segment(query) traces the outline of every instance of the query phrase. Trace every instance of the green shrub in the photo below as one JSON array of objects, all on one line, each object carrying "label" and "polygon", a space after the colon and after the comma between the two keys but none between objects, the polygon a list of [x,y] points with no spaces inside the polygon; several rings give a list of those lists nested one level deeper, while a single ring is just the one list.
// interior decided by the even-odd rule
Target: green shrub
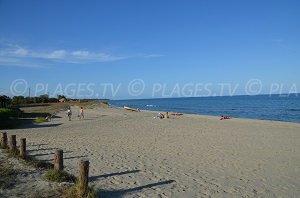
[{"label": "green shrub", "polygon": [[0,120],[7,120],[12,117],[17,117],[18,115],[18,111],[10,108],[0,108]]},{"label": "green shrub", "polygon": [[28,165],[32,166],[36,168],[43,169],[49,169],[53,168],[53,164],[48,162],[35,159],[33,156],[26,156],[26,157],[25,161],[21,161]]},{"label": "green shrub", "polygon": [[41,123],[49,121],[44,117],[38,117],[32,122],[37,123]]},{"label": "green shrub", "polygon": [[64,171],[60,171],[52,169],[48,171],[44,177],[46,180],[54,182],[74,182],[76,181],[76,177]]},{"label": "green shrub", "polygon": [[11,149],[7,150],[8,152],[8,157],[10,157],[19,158],[20,154],[20,151],[18,149],[10,150]]},{"label": "green shrub", "polygon": [[75,184],[75,185],[69,188],[65,189],[62,193],[64,197],[69,198],[95,198],[97,197],[97,193],[96,192],[93,188],[89,187],[88,190],[87,195],[83,195],[80,188],[80,184],[78,183]]}]

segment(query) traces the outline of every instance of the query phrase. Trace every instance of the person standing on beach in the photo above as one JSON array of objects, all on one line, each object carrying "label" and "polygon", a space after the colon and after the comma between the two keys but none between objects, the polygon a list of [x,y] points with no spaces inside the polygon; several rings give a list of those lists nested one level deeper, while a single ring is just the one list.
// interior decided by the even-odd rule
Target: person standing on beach
[{"label": "person standing on beach", "polygon": [[69,119],[69,121],[71,121],[71,117],[72,113],[70,106],[67,110],[67,113],[66,113]]},{"label": "person standing on beach", "polygon": [[166,118],[169,118],[169,112],[166,112]]},{"label": "person standing on beach", "polygon": [[83,107],[80,107],[80,119],[83,118],[84,118],[84,116]]}]

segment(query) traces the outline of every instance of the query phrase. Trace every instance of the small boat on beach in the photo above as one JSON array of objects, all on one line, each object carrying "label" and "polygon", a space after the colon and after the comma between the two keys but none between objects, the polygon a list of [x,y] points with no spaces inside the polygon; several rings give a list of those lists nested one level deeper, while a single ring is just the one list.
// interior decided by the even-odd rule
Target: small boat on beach
[{"label": "small boat on beach", "polygon": [[140,112],[138,111],[141,111],[137,108],[133,108],[125,106],[124,105],[124,109],[132,111]]}]

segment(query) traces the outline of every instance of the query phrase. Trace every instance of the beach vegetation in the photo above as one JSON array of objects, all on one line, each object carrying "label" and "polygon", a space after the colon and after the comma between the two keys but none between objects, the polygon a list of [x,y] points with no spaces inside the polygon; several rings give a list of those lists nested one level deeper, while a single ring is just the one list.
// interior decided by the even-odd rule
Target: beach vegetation
[{"label": "beach vegetation", "polygon": [[[93,188],[89,187],[87,194],[83,194],[82,191],[81,186],[79,182],[75,176],[65,171],[59,171],[53,169],[53,164],[35,159],[33,156],[26,156],[25,160],[19,161],[27,165],[32,166],[36,168],[49,169],[43,177],[46,180],[52,182],[65,182],[76,183],[70,187],[65,187],[57,189],[55,195],[59,194],[61,196],[68,198],[97,198],[97,193]],[[16,185],[19,172],[13,169],[12,165],[11,165],[3,160],[0,160],[0,189],[8,189],[12,188]],[[20,154],[18,149],[12,150],[7,149],[3,151],[6,152],[8,158],[19,158]],[[53,192],[48,191],[49,195],[53,195]],[[33,197],[40,197],[37,193],[36,196],[30,196]],[[2,196],[0,192],[0,197]]]},{"label": "beach vegetation", "polygon": [[8,145],[5,145],[1,144],[1,141],[0,144],[0,149],[8,149]]},{"label": "beach vegetation", "polygon": [[24,123],[23,120],[18,120],[17,118],[21,115],[22,111],[18,108],[11,108],[5,107],[7,108],[0,108],[0,129],[12,128],[17,126],[22,123]]},{"label": "beach vegetation", "polygon": [[7,150],[8,154],[8,158],[9,157],[19,158],[20,154],[20,151],[17,149],[9,150],[11,149]]},{"label": "beach vegetation", "polygon": [[49,180],[47,181],[58,182],[74,182],[76,181],[76,177],[74,175],[70,174],[65,171],[61,171],[52,169],[50,170],[48,170],[44,177],[44,179]]},{"label": "beach vegetation", "polygon": [[38,117],[34,120],[32,121],[35,123],[41,123],[49,121],[45,118],[47,117]]},{"label": "beach vegetation", "polygon": [[46,161],[43,161],[35,159],[33,156],[26,156],[26,159],[21,162],[23,162],[27,165],[32,166],[36,168],[43,169],[49,169],[53,168],[53,164]]},{"label": "beach vegetation", "polygon": [[11,103],[11,98],[5,95],[0,95],[0,108],[4,108],[8,107]]},{"label": "beach vegetation", "polygon": [[17,105],[32,104],[41,103],[58,102],[58,99],[56,98],[48,98],[50,97],[46,94],[43,95],[42,95],[35,97],[30,97],[18,96],[14,96],[11,101],[11,104],[15,106]]},{"label": "beach vegetation", "polygon": [[17,109],[7,108],[0,108],[0,120],[3,121],[7,120],[11,118],[15,118],[17,117],[19,112],[21,112]]},{"label": "beach vegetation", "polygon": [[80,183],[78,182],[76,182],[74,186],[67,188],[64,189],[61,193],[64,197],[69,198],[95,198],[97,197],[97,193],[93,188],[89,187],[88,190],[87,194],[86,195],[82,194],[82,189],[81,191]]},{"label": "beach vegetation", "polygon": [[[26,156],[25,160],[20,161],[27,165],[32,166],[36,168],[45,169],[49,169],[53,168],[53,164],[48,162],[35,159],[33,156]],[[20,151],[18,149],[10,150],[8,146],[0,145],[1,150],[2,149],[6,149],[3,151],[5,152],[9,155],[6,156],[9,158],[15,158],[20,159]]]},{"label": "beach vegetation", "polygon": [[14,170],[12,166],[8,164],[1,160],[0,163],[0,189],[7,189],[13,187],[13,185],[15,182],[15,176],[19,173],[15,170]]}]

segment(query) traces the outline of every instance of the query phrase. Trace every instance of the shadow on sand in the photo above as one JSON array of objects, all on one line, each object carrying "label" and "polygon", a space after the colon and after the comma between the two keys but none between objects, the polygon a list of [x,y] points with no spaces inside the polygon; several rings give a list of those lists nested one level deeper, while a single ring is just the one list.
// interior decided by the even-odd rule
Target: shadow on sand
[{"label": "shadow on sand", "polygon": [[35,128],[41,128],[56,127],[62,125],[62,123],[52,124],[35,124],[32,123],[28,124],[22,125],[16,128],[20,129]]},{"label": "shadow on sand", "polygon": [[54,150],[58,148],[41,148],[39,149],[32,149],[26,150],[29,152],[41,151]]},{"label": "shadow on sand", "polygon": [[70,159],[83,158],[88,157],[88,155],[82,155],[80,156],[76,156],[68,157],[64,157],[64,159]]},{"label": "shadow on sand", "polygon": [[[29,156],[36,157],[49,155],[53,155],[56,153],[52,152],[51,153],[47,153],[33,154]],[[72,153],[72,151],[71,151],[62,152],[65,154],[66,153]],[[71,158],[75,158],[77,157],[73,157]],[[65,158],[63,159],[67,159],[69,158]],[[37,151],[39,151],[38,149]]]},{"label": "shadow on sand", "polygon": [[46,124],[38,125],[34,124],[30,127],[33,128],[43,128],[52,127],[56,127],[61,125],[63,124],[59,123],[57,124]]},{"label": "shadow on sand", "polygon": [[[56,150],[60,148],[40,148],[38,149],[29,149],[26,151],[30,152],[43,151],[47,151]],[[74,151],[65,151],[62,153],[71,153]]]},{"label": "shadow on sand", "polygon": [[97,176],[93,176],[88,179],[91,181],[96,181],[102,178],[105,178],[114,176],[118,176],[127,174],[136,173],[140,172],[140,170],[131,170],[133,171],[129,171],[114,173],[106,174]]},{"label": "shadow on sand", "polygon": [[37,146],[37,147],[49,145],[47,144],[31,144],[30,146],[34,147]]},{"label": "shadow on sand", "polygon": [[[63,157],[64,160],[69,159],[76,159],[88,157],[88,155],[83,155],[81,156],[75,156],[67,157]],[[49,154],[44,154],[32,155],[33,157],[42,156],[54,154],[55,153],[51,153]],[[46,162],[50,162],[54,160],[52,159],[48,159],[50,158],[41,160],[40,161]]]},{"label": "shadow on sand", "polygon": [[50,106],[50,104],[48,103],[41,103],[39,104],[38,102],[37,104],[33,104],[19,105],[18,107],[22,108],[23,107],[37,107],[46,106]]},{"label": "shadow on sand", "polygon": [[148,189],[150,189],[164,185],[171,184],[177,181],[173,180],[166,180],[168,181],[163,181],[155,183],[145,185],[132,188],[127,189],[115,190],[100,190],[99,194],[98,192],[99,197],[104,198],[112,198],[110,197],[119,198],[124,197],[126,194],[131,193],[132,193]]}]

